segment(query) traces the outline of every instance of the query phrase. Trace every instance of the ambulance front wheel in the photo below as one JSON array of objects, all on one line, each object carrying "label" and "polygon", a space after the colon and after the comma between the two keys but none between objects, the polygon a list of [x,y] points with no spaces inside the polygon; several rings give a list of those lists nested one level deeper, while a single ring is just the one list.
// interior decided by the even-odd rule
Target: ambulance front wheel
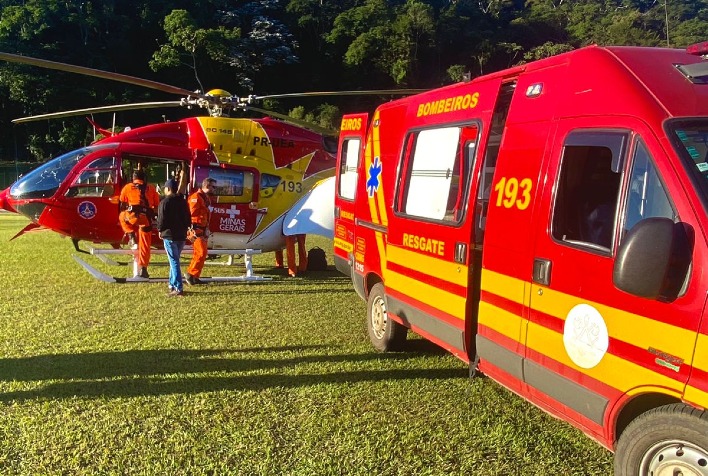
[{"label": "ambulance front wheel", "polygon": [[377,283],[372,288],[368,298],[367,307],[367,325],[369,338],[374,348],[381,352],[402,350],[407,336],[407,328],[396,322],[388,317],[385,298],[384,287],[382,283]]},{"label": "ambulance front wheel", "polygon": [[636,475],[708,475],[708,412],[698,410],[687,405],[678,403],[655,408],[636,418],[623,432],[616,447],[615,464],[615,476]]}]

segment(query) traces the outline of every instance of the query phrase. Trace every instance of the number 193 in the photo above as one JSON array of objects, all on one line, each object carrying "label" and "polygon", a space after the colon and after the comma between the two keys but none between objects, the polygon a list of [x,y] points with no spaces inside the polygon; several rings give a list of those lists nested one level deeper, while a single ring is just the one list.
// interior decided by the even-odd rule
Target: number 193
[{"label": "number 193", "polygon": [[510,178],[502,177],[495,186],[494,190],[497,196],[496,201],[496,206],[502,206],[506,208],[511,208],[515,207],[520,210],[524,210],[529,206],[531,199],[530,193],[532,188],[532,181],[528,178],[521,179],[521,181],[514,177]]}]

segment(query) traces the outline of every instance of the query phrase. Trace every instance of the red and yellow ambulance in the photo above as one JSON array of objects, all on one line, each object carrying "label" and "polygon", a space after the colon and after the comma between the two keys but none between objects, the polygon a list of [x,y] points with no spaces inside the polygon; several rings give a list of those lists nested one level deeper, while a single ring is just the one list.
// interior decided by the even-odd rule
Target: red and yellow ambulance
[{"label": "red and yellow ambulance", "polygon": [[368,302],[368,335],[378,351],[394,350],[404,345],[408,328],[441,346],[483,373],[554,415],[573,424],[616,454],[616,474],[708,474],[708,222],[708,60],[708,42],[684,50],[629,47],[589,47],[381,105],[373,114],[351,114],[342,120],[338,161],[334,246],[337,269],[351,276],[356,292]]}]

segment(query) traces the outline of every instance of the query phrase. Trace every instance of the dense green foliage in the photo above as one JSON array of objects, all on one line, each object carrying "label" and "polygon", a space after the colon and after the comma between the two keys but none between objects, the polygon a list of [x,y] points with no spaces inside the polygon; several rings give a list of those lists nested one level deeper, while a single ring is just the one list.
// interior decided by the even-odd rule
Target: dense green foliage
[{"label": "dense green foliage", "polygon": [[[364,302],[356,295],[348,278],[332,270],[332,241],[308,235],[308,247],[318,245],[327,251],[331,269],[291,280],[272,266],[273,254],[254,256],[254,271],[275,278],[263,284],[213,284],[188,288],[185,298],[167,298],[165,282],[133,285],[106,284],[93,279],[71,258],[72,243],[51,232],[32,233],[7,241],[28,222],[24,217],[0,212],[0,279],[3,284],[0,326],[0,472],[3,476],[66,475],[76,476],[229,475],[403,475],[610,475],[613,455],[566,423],[555,419],[485,377],[469,381],[465,364],[430,343],[410,336],[406,353],[374,353],[366,334]],[[95,256],[82,256],[93,265],[116,276],[128,276],[129,268],[104,265]],[[204,274],[224,276],[244,274],[241,266],[207,266]],[[164,256],[156,256],[149,270],[156,277],[168,276]]]},{"label": "dense green foliage", "polygon": [[[0,0],[0,50],[143,77],[193,90],[222,88],[239,95],[325,90],[372,89],[402,87],[431,88],[457,80],[468,71],[474,76],[592,43],[683,47],[705,39],[708,28],[708,3],[704,0],[323,0],[208,0],[197,3],[183,0],[60,1],[56,0]],[[8,127],[10,119],[30,115],[127,102],[176,99],[153,91],[108,81],[13,64],[0,64],[0,122],[5,126],[0,133],[0,159],[44,159],[91,140],[89,125],[81,118],[49,121]],[[286,112],[300,106],[294,114],[330,124],[334,106],[339,111],[369,110],[380,98],[346,98],[322,108],[323,100],[270,102],[268,106]],[[183,117],[191,111],[150,111],[119,113],[118,123],[136,125]],[[98,119],[111,122],[109,114]]]}]

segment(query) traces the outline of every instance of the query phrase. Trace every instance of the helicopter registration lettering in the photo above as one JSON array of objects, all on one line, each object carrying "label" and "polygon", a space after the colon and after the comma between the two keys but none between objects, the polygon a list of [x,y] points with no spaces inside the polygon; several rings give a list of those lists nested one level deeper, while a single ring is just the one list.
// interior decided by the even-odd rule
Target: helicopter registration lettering
[{"label": "helicopter registration lettering", "polygon": [[208,128],[207,129],[206,127],[206,132],[209,133],[217,133],[219,134],[232,135],[234,130],[230,129]]},{"label": "helicopter registration lettering", "polygon": [[292,140],[288,140],[280,138],[276,138],[270,139],[266,137],[261,137],[255,136],[253,139],[253,145],[267,146],[283,148],[295,148],[295,142]]}]

